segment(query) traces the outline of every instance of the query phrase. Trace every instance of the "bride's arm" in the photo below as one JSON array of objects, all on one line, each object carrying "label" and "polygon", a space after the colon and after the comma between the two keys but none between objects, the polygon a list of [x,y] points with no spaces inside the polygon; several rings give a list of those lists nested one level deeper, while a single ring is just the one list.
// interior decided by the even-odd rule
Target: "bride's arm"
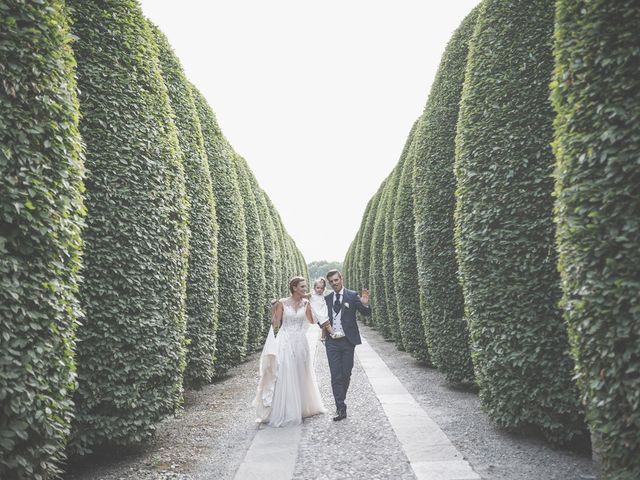
[{"label": "bride's arm", "polygon": [[277,329],[281,326],[283,313],[283,307],[282,303],[278,301],[275,305],[275,308],[273,312],[272,319],[272,326],[275,328],[273,329]]}]

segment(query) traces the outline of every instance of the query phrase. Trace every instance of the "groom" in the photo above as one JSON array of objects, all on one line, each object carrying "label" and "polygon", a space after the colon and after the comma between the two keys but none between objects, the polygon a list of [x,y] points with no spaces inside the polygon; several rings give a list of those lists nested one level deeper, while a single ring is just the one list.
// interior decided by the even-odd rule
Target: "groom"
[{"label": "groom", "polygon": [[356,310],[368,317],[371,313],[368,290],[364,289],[361,298],[355,291],[344,288],[342,273],[337,270],[332,270],[327,273],[326,277],[334,292],[325,296],[329,315],[329,320],[335,333],[344,333],[341,338],[326,337],[325,344],[331,376],[331,383],[337,411],[333,421],[340,421],[347,417],[345,399],[349,384],[354,361],[354,354],[355,346],[361,343],[361,339],[356,321]]}]

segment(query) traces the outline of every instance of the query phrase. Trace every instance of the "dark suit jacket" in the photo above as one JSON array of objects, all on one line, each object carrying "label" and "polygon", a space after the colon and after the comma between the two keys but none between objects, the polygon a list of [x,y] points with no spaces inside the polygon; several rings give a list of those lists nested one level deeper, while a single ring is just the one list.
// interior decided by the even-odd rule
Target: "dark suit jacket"
[{"label": "dark suit jacket", "polygon": [[[342,311],[341,322],[347,340],[355,346],[362,343],[356,319],[356,310],[368,317],[371,313],[371,307],[363,305],[357,292],[345,288],[342,300]],[[325,296],[325,300],[327,304],[329,317],[331,323],[333,326],[333,304],[335,300],[335,291]]]}]

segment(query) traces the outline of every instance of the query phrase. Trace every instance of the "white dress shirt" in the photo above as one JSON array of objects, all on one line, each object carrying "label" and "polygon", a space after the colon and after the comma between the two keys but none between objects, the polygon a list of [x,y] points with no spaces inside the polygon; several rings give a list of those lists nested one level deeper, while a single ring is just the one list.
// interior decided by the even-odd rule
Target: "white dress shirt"
[{"label": "white dress shirt", "polygon": [[[337,314],[333,310],[333,329],[335,333],[341,332],[339,333],[345,334],[342,326],[341,319],[342,313],[345,307],[344,304],[344,294],[345,288],[344,290],[344,286],[339,293],[342,306],[341,310]],[[333,308],[333,304],[335,304],[336,298],[336,293],[334,292],[333,302],[331,308]]]}]

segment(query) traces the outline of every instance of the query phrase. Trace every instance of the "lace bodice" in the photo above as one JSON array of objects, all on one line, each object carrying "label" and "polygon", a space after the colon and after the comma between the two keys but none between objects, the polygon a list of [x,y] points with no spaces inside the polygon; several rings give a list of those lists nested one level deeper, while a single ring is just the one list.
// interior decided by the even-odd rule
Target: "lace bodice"
[{"label": "lace bodice", "polygon": [[309,323],[306,316],[306,308],[309,303],[308,299],[303,299],[297,308],[291,298],[281,299],[283,306],[283,315],[281,328],[285,330],[289,333],[306,333],[309,326]]}]

